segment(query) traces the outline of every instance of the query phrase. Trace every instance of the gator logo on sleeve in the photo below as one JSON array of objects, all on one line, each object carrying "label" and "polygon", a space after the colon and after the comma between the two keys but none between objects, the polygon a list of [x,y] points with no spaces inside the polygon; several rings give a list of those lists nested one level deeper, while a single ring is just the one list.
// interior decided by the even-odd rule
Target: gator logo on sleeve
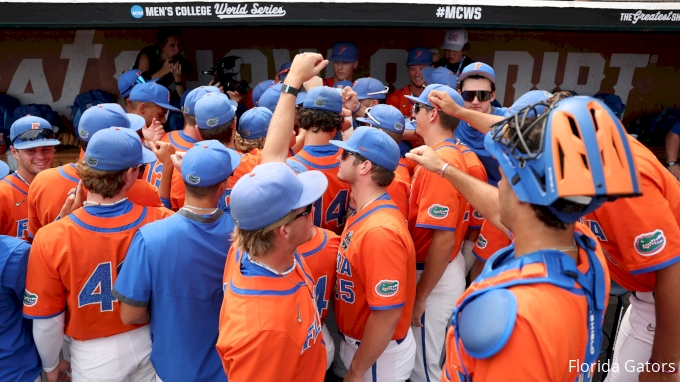
[{"label": "gator logo on sleeve", "polygon": [[476,242],[476,247],[483,249],[487,246],[488,242],[480,232]]},{"label": "gator logo on sleeve", "polygon": [[472,215],[475,219],[479,220],[483,220],[484,219],[483,217],[477,210],[473,210]]},{"label": "gator logo on sleeve", "polygon": [[662,230],[658,229],[652,232],[641,234],[635,238],[634,245],[635,249],[640,255],[645,256],[651,256],[656,254],[662,251],[665,247],[666,243],[666,239],[664,234]]},{"label": "gator logo on sleeve", "polygon": [[399,280],[381,280],[375,285],[375,290],[378,295],[382,297],[389,297],[393,296],[398,292],[399,288]]},{"label": "gator logo on sleeve", "polygon": [[23,302],[24,306],[28,306],[28,307],[36,305],[38,300],[38,295],[33,293],[32,293],[26,289],[24,292],[23,298]]},{"label": "gator logo on sleeve", "polygon": [[436,219],[443,219],[447,217],[449,212],[449,207],[444,206],[437,204],[433,204],[428,210],[428,215]]},{"label": "gator logo on sleeve", "polygon": [[346,251],[350,244],[353,236],[353,231],[349,231],[342,240],[341,245],[341,249],[344,251]]}]

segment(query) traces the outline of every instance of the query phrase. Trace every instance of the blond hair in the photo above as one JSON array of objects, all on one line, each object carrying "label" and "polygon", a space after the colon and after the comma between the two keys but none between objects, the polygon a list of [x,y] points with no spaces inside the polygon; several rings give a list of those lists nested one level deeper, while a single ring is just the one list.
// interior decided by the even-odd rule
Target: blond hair
[{"label": "blond hair", "polygon": [[235,226],[232,236],[233,245],[247,252],[252,257],[262,256],[272,249],[274,246],[274,230],[277,228],[292,222],[297,214],[293,211],[291,211],[280,219],[266,227],[256,230],[248,231],[239,229],[239,228]]},{"label": "blond hair", "polygon": [[248,139],[241,137],[237,131],[234,140],[234,146],[236,149],[238,151],[245,154],[255,149],[263,149],[265,140],[266,137],[262,137],[254,139]]},{"label": "blond hair", "polygon": [[85,161],[81,159],[76,165],[76,169],[83,184],[87,190],[94,193],[102,196],[105,198],[112,198],[122,190],[126,183],[124,176],[128,169],[117,171],[106,171],[94,169],[85,163]]}]

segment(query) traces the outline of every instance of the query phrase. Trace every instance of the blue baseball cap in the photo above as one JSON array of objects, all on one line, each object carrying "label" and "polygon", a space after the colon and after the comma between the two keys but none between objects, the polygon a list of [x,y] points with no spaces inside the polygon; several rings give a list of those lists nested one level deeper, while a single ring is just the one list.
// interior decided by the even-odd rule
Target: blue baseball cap
[{"label": "blue baseball cap", "polygon": [[279,77],[281,81],[285,80],[289,71],[290,71],[291,66],[291,62],[287,62],[282,65],[281,66],[278,71],[277,74]]},{"label": "blue baseball cap", "polygon": [[303,173],[308,171],[306,167],[301,163],[296,160],[294,160],[289,158],[287,159],[286,160],[286,165],[289,167],[297,174]]},{"label": "blue baseball cap", "polygon": [[409,51],[406,66],[419,65],[428,65],[428,66],[432,64],[432,55],[431,51],[427,48],[423,47],[417,47]]},{"label": "blue baseball cap", "polygon": [[55,146],[60,144],[59,140],[55,139],[55,134],[52,125],[46,120],[42,118],[33,116],[26,116],[18,119],[10,126],[10,138],[11,144],[15,149],[20,150],[48,146]]},{"label": "blue baseball cap", "polygon": [[384,85],[380,80],[373,78],[367,77],[365,78],[361,78],[355,81],[352,88],[357,94],[358,100],[371,99],[386,99],[386,94],[389,90],[389,87],[384,86]]},{"label": "blue baseball cap", "polygon": [[144,118],[135,114],[125,112],[120,105],[113,103],[105,103],[93,106],[87,109],[82,115],[77,129],[79,139],[87,143],[97,131],[115,126],[128,128],[134,131],[138,131],[147,125]]},{"label": "blue baseball cap", "polygon": [[264,228],[274,223],[293,210],[310,205],[320,198],[324,193],[328,185],[328,181],[325,175],[318,171],[309,171],[296,175],[294,171],[283,162],[269,162],[255,167],[250,173],[243,176],[237,181],[232,190],[230,206],[233,219],[237,227],[242,230],[251,231]]},{"label": "blue baseball cap", "polygon": [[147,80],[142,76],[143,71],[136,69],[126,71],[119,77],[118,82],[118,87],[119,93],[125,98],[129,98],[131,91],[135,85],[147,82],[155,82],[159,80],[159,78]]},{"label": "blue baseball cap", "polygon": [[130,101],[147,102],[153,103],[168,110],[178,111],[180,110],[170,104],[170,93],[168,89],[158,84],[151,82],[145,82],[147,83],[138,84],[133,87],[129,97]]},{"label": "blue baseball cap", "polygon": [[348,80],[344,80],[336,82],[333,84],[333,88],[342,89],[343,89],[348,86],[351,87],[352,87],[354,83],[352,81]]},{"label": "blue baseball cap", "polygon": [[458,79],[454,73],[450,70],[445,67],[436,68],[431,74],[430,77],[431,82],[427,82],[427,84],[439,84],[448,86],[456,90],[458,82]]},{"label": "blue baseball cap", "polygon": [[432,76],[432,74],[436,68],[430,66],[422,69],[422,76],[425,80],[425,83],[426,85],[433,84],[431,76]]},{"label": "blue baseball cap", "polygon": [[181,108],[182,112],[187,115],[194,116],[195,114],[195,106],[197,101],[207,93],[221,93],[220,88],[213,86],[201,86],[190,91],[186,96],[186,98]]},{"label": "blue baseball cap", "polygon": [[272,111],[264,107],[255,107],[243,113],[239,120],[238,128],[237,129],[241,137],[247,139],[257,139],[266,136],[271,119],[273,114]]},{"label": "blue baseball cap", "polygon": [[354,62],[358,60],[358,50],[356,46],[352,43],[348,42],[337,42],[333,47],[331,56],[328,61],[347,62]]},{"label": "blue baseball cap", "polygon": [[369,108],[365,112],[365,117],[356,118],[357,122],[362,122],[374,127],[400,134],[403,134],[405,127],[405,120],[401,111],[393,106],[384,104],[379,104]]},{"label": "blue baseball cap", "polygon": [[269,79],[258,83],[254,88],[252,92],[252,100],[254,105],[256,106],[260,106],[258,102],[261,98],[264,92],[272,86],[276,84],[274,80]]},{"label": "blue baseball cap", "polygon": [[197,126],[202,129],[212,129],[229,122],[233,120],[235,116],[235,109],[227,96],[221,92],[219,93],[208,93],[202,96],[195,104],[194,109]]},{"label": "blue baseball cap", "polygon": [[307,94],[307,92],[299,91],[296,97],[296,103],[295,101],[296,106],[298,106],[303,104]]},{"label": "blue baseball cap", "polygon": [[266,89],[260,98],[257,104],[258,107],[263,107],[267,108],[273,112],[277,106],[281,93],[281,89],[283,85],[282,83],[278,83]]},{"label": "blue baseball cap", "polygon": [[83,159],[87,165],[96,170],[109,171],[120,171],[140,165],[155,162],[157,158],[150,150],[144,148],[139,137],[133,130],[122,127],[110,127],[98,131],[91,137]]},{"label": "blue baseball cap", "polygon": [[461,83],[468,77],[475,75],[481,76],[490,80],[494,85],[496,80],[494,71],[492,67],[487,64],[480,62],[476,62],[468,65],[463,69],[458,79],[458,82]]},{"label": "blue baseball cap", "polygon": [[187,151],[182,160],[182,164],[181,173],[183,181],[191,185],[201,187],[208,187],[219,183],[227,179],[241,163],[240,155],[236,151],[226,148],[223,144],[216,140],[208,140],[195,143],[193,147]]},{"label": "blue baseball cap", "polygon": [[415,119],[412,120],[408,118],[405,118],[404,123],[405,121],[405,130],[408,131],[414,131],[416,130],[416,126],[417,124]]},{"label": "blue baseball cap", "polygon": [[3,161],[0,161],[0,178],[4,178],[5,177],[9,174],[10,170],[9,166]]},{"label": "blue baseball cap", "polygon": [[593,98],[599,99],[603,101],[614,113],[620,120],[625,110],[626,105],[622,101],[621,97],[617,95],[613,94],[603,93],[598,93],[593,96]]},{"label": "blue baseball cap", "polygon": [[[507,117],[517,113],[521,110],[529,106],[539,102],[546,102],[553,94],[546,91],[540,90],[533,90],[526,93],[519,98],[506,112],[505,116]],[[546,107],[542,105],[538,105],[535,109],[539,114],[542,114]]]},{"label": "blue baseball cap", "polygon": [[426,87],[423,91],[419,97],[409,96],[404,96],[408,99],[414,102],[427,105],[428,106],[433,107],[429,100],[429,93],[434,90],[442,91],[446,93],[460,106],[464,106],[463,100],[460,94],[454,89],[448,86],[440,84],[431,84]]},{"label": "blue baseball cap", "polygon": [[341,95],[334,89],[326,86],[318,86],[320,87],[315,87],[308,91],[303,104],[303,109],[310,109],[321,110],[338,113],[341,113],[343,104]]},{"label": "blue baseball cap", "polygon": [[331,140],[330,143],[347,151],[359,154],[376,164],[384,168],[392,171],[396,171],[400,158],[400,151],[398,145],[391,137],[381,130],[365,126],[360,126],[353,132],[348,141]]}]

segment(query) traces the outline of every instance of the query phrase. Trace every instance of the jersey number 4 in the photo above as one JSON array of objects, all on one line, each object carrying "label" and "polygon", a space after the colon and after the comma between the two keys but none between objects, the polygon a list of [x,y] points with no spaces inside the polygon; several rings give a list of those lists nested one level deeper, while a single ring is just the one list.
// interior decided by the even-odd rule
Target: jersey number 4
[{"label": "jersey number 4", "polygon": [[[322,202],[323,196],[313,203],[315,211],[314,214],[314,225],[320,228],[323,224],[327,224],[333,221],[336,221],[336,226],[340,227],[344,224],[344,220],[346,212],[348,195],[349,190],[340,190],[337,194],[324,213],[322,206]],[[325,215],[325,222],[322,222],[323,215]]]},{"label": "jersey number 4", "polygon": [[79,308],[88,305],[95,304],[99,304],[102,312],[114,310],[113,302],[117,301],[112,292],[112,267],[111,262],[99,263],[96,268],[82,288],[78,296],[78,300]]}]

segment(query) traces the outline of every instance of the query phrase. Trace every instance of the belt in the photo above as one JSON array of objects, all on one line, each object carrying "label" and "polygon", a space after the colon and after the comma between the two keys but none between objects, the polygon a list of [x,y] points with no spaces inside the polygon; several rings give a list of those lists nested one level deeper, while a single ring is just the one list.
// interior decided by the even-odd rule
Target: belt
[{"label": "belt", "polygon": [[[351,337],[345,335],[341,332],[338,329],[338,332],[348,344],[353,344],[357,346],[361,345],[361,341],[355,339]],[[401,344],[405,339],[406,337],[396,340],[391,341],[395,341],[397,345]]]}]

